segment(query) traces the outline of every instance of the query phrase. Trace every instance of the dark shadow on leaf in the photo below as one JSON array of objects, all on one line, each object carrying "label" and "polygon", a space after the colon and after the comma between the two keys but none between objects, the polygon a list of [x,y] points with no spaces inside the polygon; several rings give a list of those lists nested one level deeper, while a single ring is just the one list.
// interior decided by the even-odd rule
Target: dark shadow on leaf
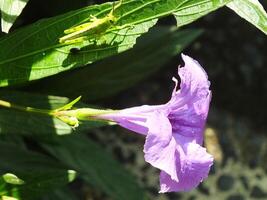
[{"label": "dark shadow on leaf", "polygon": [[[11,142],[3,140],[1,137],[0,146],[1,149],[0,154],[1,161],[0,164],[0,176],[1,192],[1,196],[6,196],[15,197],[19,199],[36,200],[43,194],[49,191],[65,185],[71,181],[75,178],[75,171],[69,171],[69,168],[55,159],[46,155],[25,149]],[[7,173],[9,177],[10,176],[15,176],[20,179],[20,182],[9,182],[6,177]]]},{"label": "dark shadow on leaf", "polygon": [[[63,31],[68,28],[79,23],[84,19],[88,19],[90,15],[99,12],[99,7],[103,8],[103,10],[110,8],[110,4],[103,4],[105,5],[84,8],[76,11],[61,15],[48,19],[41,20],[26,27],[13,32],[0,39],[0,46],[6,51],[0,51],[0,85],[3,86],[25,83],[30,80],[34,80],[40,78],[40,74],[47,76],[72,68],[72,66],[62,66],[62,62],[67,56],[67,55],[56,50],[59,48],[63,51],[68,48],[59,44],[58,39],[64,34]],[[77,13],[74,16],[73,13]]]},{"label": "dark shadow on leaf", "polygon": [[[11,109],[0,107],[0,160],[0,175],[1,195],[16,197],[19,199],[36,200],[44,193],[56,189],[65,185],[74,179],[75,175],[75,171],[68,171],[73,169],[63,164],[58,159],[51,157],[48,153],[41,149],[37,143],[46,143],[51,145],[55,145],[55,138],[59,139],[64,135],[72,133],[74,130],[64,123],[54,118],[40,114],[28,113]],[[7,90],[0,90],[0,99],[5,100],[18,105],[25,106],[29,106],[41,109],[55,109],[61,107],[69,102],[69,99],[63,97],[45,96],[20,92]],[[15,175],[26,183],[21,184],[11,184],[2,179],[1,176],[7,173],[11,173]],[[81,127],[77,128],[75,132],[78,133],[88,131],[88,129],[103,125],[103,123],[98,123],[90,122],[88,123],[83,123]],[[77,103],[74,107],[88,107],[81,103]],[[24,138],[28,138],[25,143]]]},{"label": "dark shadow on leaf", "polygon": [[[35,137],[39,139],[44,139],[49,138],[57,133],[55,126],[54,120],[50,117],[43,115],[39,114],[31,113],[0,107],[0,135],[13,135],[28,136]],[[68,99],[52,98],[47,97],[49,96],[34,95],[26,93],[14,91],[6,90],[1,90],[0,95],[1,99],[18,105],[24,106],[28,106],[43,109],[53,109],[56,105],[60,106],[59,102],[63,100],[64,103]]]},{"label": "dark shadow on leaf", "polygon": [[85,67],[77,69],[37,81],[22,89],[30,91],[41,92],[51,94],[58,94],[73,97],[78,95],[82,95],[83,99],[94,100],[109,96],[128,88],[149,75],[155,72],[167,62],[169,61],[171,57],[176,55],[199,35],[202,31],[198,30],[186,30],[182,31],[172,30],[166,27],[162,27],[158,28],[154,28],[149,34],[141,37],[136,46],[132,49],[115,56],[109,58]]},{"label": "dark shadow on leaf", "polygon": [[55,138],[54,143],[52,144],[43,144],[42,146],[50,153],[67,166],[75,170],[81,174],[81,178],[86,182],[97,189],[102,191],[109,195],[111,199],[143,200],[147,199],[145,194],[141,187],[137,183],[134,177],[117,162],[113,159],[111,155],[103,149],[103,148],[92,141],[84,135],[80,134],[73,134]]},{"label": "dark shadow on leaf", "polygon": [[[73,69],[79,67],[84,64],[89,64],[93,62],[93,60],[99,60],[104,58],[118,53],[118,48],[120,43],[116,42],[111,43],[113,44],[105,44],[107,43],[98,44],[92,43],[91,45],[85,46],[81,48],[79,46],[71,45],[68,49],[63,52],[67,54],[67,58],[63,61],[62,66],[72,66],[71,68]],[[77,49],[77,52],[73,52],[73,49]],[[101,52],[105,52],[104,54]]]}]

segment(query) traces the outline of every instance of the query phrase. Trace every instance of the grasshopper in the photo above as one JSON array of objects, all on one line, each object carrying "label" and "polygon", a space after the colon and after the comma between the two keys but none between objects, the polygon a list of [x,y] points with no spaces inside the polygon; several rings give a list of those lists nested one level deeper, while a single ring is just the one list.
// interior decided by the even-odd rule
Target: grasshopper
[{"label": "grasshopper", "polygon": [[[59,43],[69,44],[84,41],[87,37],[88,39],[88,35],[99,36],[111,27],[115,25],[117,21],[117,19],[113,14],[116,9],[122,5],[122,0],[120,0],[118,4],[114,6],[114,4],[112,10],[104,17],[99,19],[94,16],[90,15],[90,21],[86,23],[65,30],[64,32],[66,35],[60,38],[59,39]],[[125,26],[121,26],[122,29]]]}]

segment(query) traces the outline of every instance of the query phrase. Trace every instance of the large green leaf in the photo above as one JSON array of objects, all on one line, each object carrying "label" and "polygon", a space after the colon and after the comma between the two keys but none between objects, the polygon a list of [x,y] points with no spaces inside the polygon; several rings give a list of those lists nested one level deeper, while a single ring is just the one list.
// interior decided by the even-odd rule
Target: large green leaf
[{"label": "large green leaf", "polygon": [[[7,86],[26,82],[30,80],[38,79],[90,63],[94,62],[98,60],[121,52],[132,47],[135,43],[137,37],[146,32],[156,23],[157,18],[181,12],[190,8],[196,9],[200,5],[205,8],[205,4],[212,5],[212,10],[209,6],[207,12],[214,10],[226,4],[230,0],[144,0],[140,1],[132,0],[124,1],[122,6],[116,10],[114,14],[118,19],[118,25],[135,25],[131,28],[127,27],[121,30],[116,30],[116,26],[113,31],[108,31],[104,34],[106,43],[102,44],[94,45],[87,42],[64,46],[58,44],[58,38],[62,36],[65,29],[85,21],[90,15],[94,15],[98,17],[104,17],[110,10],[113,4],[107,3],[88,7],[49,19],[43,20],[19,30],[3,38],[0,42],[1,49],[6,49],[0,52],[0,86]],[[82,49],[83,54],[75,53],[69,53],[72,47],[78,47]],[[190,22],[202,16],[201,12],[200,14],[195,14]]]},{"label": "large green leaf", "polygon": [[0,149],[1,147],[0,156],[0,176],[0,196],[8,196],[15,197],[22,200],[36,200],[37,197],[50,190],[53,190],[66,184],[74,180],[76,172],[72,170],[68,170],[68,168],[56,160],[42,154],[34,152],[21,148],[16,145],[6,142],[0,140]]},{"label": "large green leaf", "polygon": [[[83,132],[89,129],[97,126],[104,125],[104,123],[96,122],[84,122],[75,130],[68,125],[58,119],[43,115],[40,115],[32,113],[28,113],[11,109],[6,109],[0,106],[0,134],[14,134],[29,135],[37,137],[44,139],[52,137],[55,135],[60,135],[69,134],[74,132]],[[10,101],[11,102],[20,105],[46,109],[53,109],[58,108],[66,104],[69,100],[68,98],[51,96],[33,95],[33,94],[17,92],[13,91],[1,91],[0,94],[1,99]],[[78,103],[74,107],[88,107],[86,104]]]},{"label": "large green leaf", "polygon": [[[211,12],[219,8],[224,5],[226,1],[219,1],[205,0],[201,1],[187,0],[189,1],[184,1],[183,5],[183,9],[178,9],[173,12],[173,14],[175,17],[177,24],[178,27],[188,24],[203,16],[204,16],[210,12]],[[232,0],[228,0],[229,3]]]},{"label": "large green leaf", "polygon": [[76,196],[71,192],[69,188],[65,187],[66,188],[62,188],[52,191],[51,191],[42,198],[41,200],[77,200]]},{"label": "large green leaf", "polygon": [[7,33],[15,21],[18,16],[19,16],[23,9],[26,5],[28,1],[29,0],[2,0],[0,1],[1,17],[1,21],[2,31]]},{"label": "large green leaf", "polygon": [[199,30],[189,30],[179,31],[173,27],[157,27],[152,30],[146,35],[141,37],[137,44],[134,48],[123,53],[94,64],[89,67],[82,68],[69,72],[64,73],[41,80],[33,83],[30,87],[26,87],[27,90],[32,90],[34,91],[73,97],[82,95],[84,99],[93,100],[109,96],[129,87],[156,71],[173,57],[178,54],[202,32]]},{"label": "large green leaf", "polygon": [[116,162],[101,148],[92,142],[83,135],[68,135],[54,138],[53,143],[43,145],[50,153],[64,163],[69,167],[75,169],[81,176],[84,180],[107,193],[113,199],[120,200],[124,199],[131,200],[141,200],[145,199],[145,195],[143,190],[139,187],[132,176]]},{"label": "large green leaf", "polygon": [[258,0],[234,0],[229,3],[226,5],[240,16],[245,19],[249,22],[255,26],[267,35],[267,16],[266,12]]}]

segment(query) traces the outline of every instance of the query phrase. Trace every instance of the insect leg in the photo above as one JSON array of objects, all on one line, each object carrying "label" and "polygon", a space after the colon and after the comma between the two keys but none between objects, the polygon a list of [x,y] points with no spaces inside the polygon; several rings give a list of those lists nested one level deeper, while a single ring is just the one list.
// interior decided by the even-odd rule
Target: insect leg
[{"label": "insect leg", "polygon": [[68,45],[71,44],[84,42],[87,38],[86,36],[82,36],[84,37],[80,37],[73,39],[65,40],[63,43]]},{"label": "insect leg", "polygon": [[64,33],[67,34],[75,32],[85,28],[91,25],[92,23],[93,22],[88,22],[77,26],[75,26],[71,28],[64,30]]},{"label": "insect leg", "polygon": [[90,15],[90,21],[94,22],[95,21],[99,19],[93,15]]},{"label": "insect leg", "polygon": [[97,44],[100,45],[106,45],[107,43],[107,38],[103,35],[99,35],[97,39]]},{"label": "insect leg", "polygon": [[115,26],[114,29],[118,29],[118,30],[126,28],[132,29],[136,26],[129,24],[125,24],[127,25]]}]

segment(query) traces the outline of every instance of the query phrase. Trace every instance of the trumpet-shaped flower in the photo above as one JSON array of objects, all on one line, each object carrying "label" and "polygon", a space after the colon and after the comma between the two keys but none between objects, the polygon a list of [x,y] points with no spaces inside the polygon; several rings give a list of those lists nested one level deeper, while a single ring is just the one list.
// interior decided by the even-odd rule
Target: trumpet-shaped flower
[{"label": "trumpet-shaped flower", "polygon": [[180,88],[177,92],[177,86],[178,82],[174,77],[175,86],[170,101],[165,104],[152,106],[145,105],[121,110],[117,112],[99,115],[96,117],[98,118],[115,122],[121,126],[146,136],[146,140],[144,146],[144,153],[145,161],[149,163],[153,166],[161,170],[160,175],[160,192],[187,191],[194,188],[207,177],[211,166],[213,162],[212,156],[206,152],[206,148],[202,147],[203,139],[203,133],[209,108],[211,97],[211,92],[209,89],[210,84],[206,73],[199,63],[188,56],[182,55],[185,65],[177,70],[181,80]]}]

